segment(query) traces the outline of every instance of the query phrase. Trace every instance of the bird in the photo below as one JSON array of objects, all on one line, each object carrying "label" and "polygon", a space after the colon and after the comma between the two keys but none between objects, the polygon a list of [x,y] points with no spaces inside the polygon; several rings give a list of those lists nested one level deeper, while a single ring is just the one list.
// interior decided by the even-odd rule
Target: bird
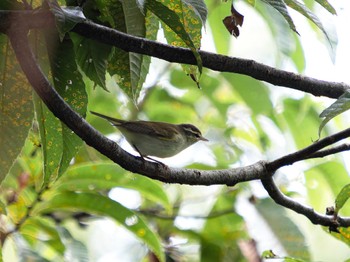
[{"label": "bird", "polygon": [[93,111],[89,111],[93,114],[107,120],[120,131],[128,142],[139,154],[142,160],[148,159],[163,164],[163,163],[150,157],[151,156],[162,158],[172,157],[192,145],[199,141],[210,141],[204,137],[203,137],[199,129],[191,124],[173,124],[164,122],[146,121],[128,121],[115,118]]}]

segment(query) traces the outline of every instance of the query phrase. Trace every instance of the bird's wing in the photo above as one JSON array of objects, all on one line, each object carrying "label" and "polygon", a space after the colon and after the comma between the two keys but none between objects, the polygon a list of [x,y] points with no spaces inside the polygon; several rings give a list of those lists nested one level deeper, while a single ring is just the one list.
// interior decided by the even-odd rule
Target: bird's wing
[{"label": "bird's wing", "polygon": [[173,131],[171,129],[176,128],[171,125],[167,125],[160,129],[155,129],[152,125],[156,122],[142,121],[133,121],[129,122],[126,122],[122,124],[117,126],[119,128],[124,128],[130,130],[134,130],[134,132],[140,129],[140,133],[142,133],[146,135],[153,136],[156,134],[159,138],[167,140],[172,138]]}]

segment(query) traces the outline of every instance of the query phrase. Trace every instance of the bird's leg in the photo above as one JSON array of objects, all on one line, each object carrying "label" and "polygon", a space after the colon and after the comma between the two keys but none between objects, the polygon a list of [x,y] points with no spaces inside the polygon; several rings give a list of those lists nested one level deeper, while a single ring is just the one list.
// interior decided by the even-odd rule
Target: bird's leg
[{"label": "bird's leg", "polygon": [[154,162],[159,163],[162,167],[167,168],[169,167],[163,163],[162,162],[147,156],[143,156],[136,146],[134,145],[133,144],[134,149],[138,152],[143,162],[145,163],[145,159],[148,159],[153,161]]}]

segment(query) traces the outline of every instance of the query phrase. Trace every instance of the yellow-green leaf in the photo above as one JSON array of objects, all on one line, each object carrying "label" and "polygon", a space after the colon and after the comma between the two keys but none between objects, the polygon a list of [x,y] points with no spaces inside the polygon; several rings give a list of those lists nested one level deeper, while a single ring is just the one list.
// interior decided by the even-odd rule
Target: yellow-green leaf
[{"label": "yellow-green leaf", "polygon": [[348,184],[344,186],[337,196],[335,202],[335,212],[337,212],[338,213],[343,206],[344,206],[346,202],[350,197],[350,184]]},{"label": "yellow-green leaf", "polygon": [[[151,0],[146,2],[146,8],[156,15],[163,23],[164,25],[165,36],[169,44],[176,46],[185,46],[191,49],[197,61],[198,70],[201,75],[202,71],[202,60],[197,50],[199,49],[201,40],[201,32],[202,24],[200,19],[195,12],[193,6],[188,5],[180,0],[171,1],[169,0],[162,0],[161,2],[156,0]],[[197,75],[192,67],[186,67],[186,73]]]},{"label": "yellow-green leaf", "polygon": [[0,135],[0,142],[1,146],[0,155],[0,184],[4,178],[23,147],[33,120],[33,112],[32,91],[31,87],[21,69],[18,63],[14,53],[9,43],[8,38],[4,35],[0,35]]},{"label": "yellow-green leaf", "polygon": [[116,202],[104,196],[97,194],[85,193],[61,192],[56,194],[52,198],[38,204],[33,210],[32,214],[35,215],[48,213],[52,211],[62,210],[73,211],[79,211],[91,213],[98,215],[108,216],[114,219],[127,229],[133,233],[148,245],[150,249],[154,252],[161,261],[165,261],[165,257],[159,236],[151,230],[144,220],[135,213]]}]

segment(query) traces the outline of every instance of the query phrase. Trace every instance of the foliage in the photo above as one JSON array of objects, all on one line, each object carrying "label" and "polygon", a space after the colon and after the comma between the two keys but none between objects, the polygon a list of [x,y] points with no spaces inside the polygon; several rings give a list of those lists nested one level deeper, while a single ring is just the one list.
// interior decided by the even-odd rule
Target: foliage
[{"label": "foliage", "polygon": [[[30,30],[31,44],[39,64],[57,91],[72,108],[106,135],[116,132],[107,122],[87,115],[88,109],[123,118],[140,118],[177,123],[188,122],[197,125],[212,141],[209,146],[197,145],[182,155],[179,166],[202,169],[220,169],[251,163],[247,158],[256,159],[273,158],[272,152],[291,150],[309,145],[329,120],[347,109],[348,92],[320,115],[325,118],[320,127],[319,106],[307,96],[297,99],[276,92],[263,83],[245,76],[211,72],[203,67],[198,51],[201,47],[203,25],[212,31],[216,50],[226,53],[231,48],[232,38],[221,21],[232,12],[231,5],[214,0],[201,1],[175,0],[121,1],[117,0],[63,1],[42,1],[33,1],[33,8],[49,9],[55,16],[57,30]],[[2,150],[0,154],[0,224],[0,258],[14,246],[19,250],[16,255],[21,261],[32,258],[44,261],[63,261],[68,254],[80,261],[88,260],[88,237],[81,237],[82,231],[101,218],[109,217],[147,246],[148,253],[137,258],[152,261],[155,256],[161,261],[184,258],[195,261],[244,261],[247,257],[243,246],[254,236],[246,227],[260,220],[265,222],[286,253],[285,260],[296,261],[309,260],[314,254],[307,248],[307,238],[303,233],[301,222],[283,209],[260,196],[255,184],[244,183],[233,187],[188,188],[184,186],[167,185],[130,173],[111,163],[86,145],[68,127],[61,123],[31,90],[30,85],[20,69],[6,35],[0,34],[0,83],[1,97],[0,126]],[[167,44],[189,48],[196,59],[197,66],[164,65],[144,55],[124,51],[81,36],[70,31],[76,24],[87,19],[135,36],[155,40],[161,28]],[[285,174],[277,174],[286,194],[302,197],[289,186],[292,181],[307,190],[308,201],[321,210],[329,201],[346,214],[349,185],[347,172],[341,159],[333,158],[329,161],[311,161],[304,164],[305,187]],[[328,36],[319,18],[313,13],[312,8],[294,0],[247,0],[248,5],[264,18],[277,46],[287,40],[295,48],[285,48],[276,55],[288,59],[299,72],[304,69],[305,61],[300,40],[292,31],[283,31],[287,24],[294,32],[298,31],[288,10],[292,8],[315,24],[318,30]],[[129,207],[126,200],[112,198],[114,188],[126,189],[137,195],[141,200],[136,207]],[[21,10],[26,8],[27,1],[15,1],[5,0],[0,3],[1,10]],[[336,11],[327,0],[317,0],[332,15]],[[252,220],[245,208],[253,210],[260,218]],[[192,220],[202,221],[202,227],[188,226]],[[341,230],[341,241],[348,243],[347,232]],[[259,256],[262,250],[250,247]],[[15,232],[7,235],[12,224]],[[271,16],[271,7],[277,10]],[[330,132],[324,128],[325,135]]]}]

